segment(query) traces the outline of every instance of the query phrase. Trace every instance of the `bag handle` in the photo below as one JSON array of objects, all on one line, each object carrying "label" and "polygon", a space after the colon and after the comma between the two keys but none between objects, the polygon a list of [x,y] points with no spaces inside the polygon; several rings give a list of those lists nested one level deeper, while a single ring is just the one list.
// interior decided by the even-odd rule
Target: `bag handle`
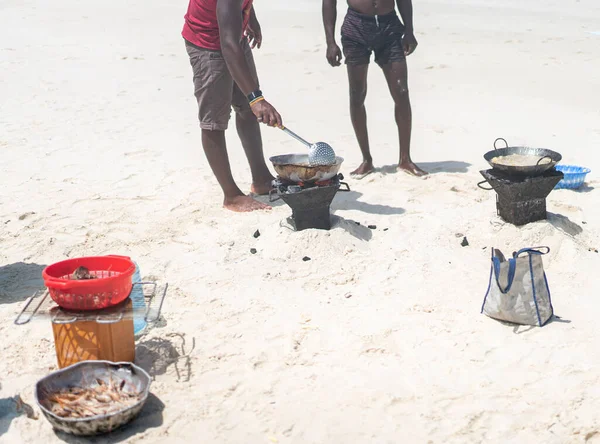
[{"label": "bag handle", "polygon": [[500,275],[500,259],[494,255],[494,250],[492,247],[492,259],[493,269],[497,285],[502,294],[507,294],[510,290],[512,286],[516,272],[516,260],[522,255],[526,253],[530,255],[534,254],[543,255],[550,253],[550,248],[545,246],[541,246],[539,247],[535,247],[525,248],[513,253],[513,258],[509,259],[508,281],[505,288],[502,287],[499,281]]},{"label": "bag handle", "polygon": [[539,246],[541,247],[536,247],[526,248],[522,249],[515,253],[514,252],[512,257],[517,258],[523,254],[525,253],[532,254],[544,255],[550,253],[550,248],[546,246]]},{"label": "bag handle", "polygon": [[516,258],[512,258],[508,260],[509,264],[508,277],[508,281],[506,287],[503,289],[499,281],[500,269],[500,260],[496,257],[492,258],[494,273],[497,285],[502,294],[507,294],[510,290],[512,286],[514,279],[516,271]]}]

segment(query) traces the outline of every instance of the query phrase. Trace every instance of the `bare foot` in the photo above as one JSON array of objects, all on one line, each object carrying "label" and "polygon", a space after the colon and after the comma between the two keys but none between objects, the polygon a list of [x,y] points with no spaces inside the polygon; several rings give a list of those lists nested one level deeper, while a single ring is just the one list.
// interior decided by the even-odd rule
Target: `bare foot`
[{"label": "bare foot", "polygon": [[364,176],[374,171],[374,167],[372,161],[363,161],[358,168],[350,173],[352,175],[357,175]]},{"label": "bare foot", "polygon": [[230,198],[226,198],[223,204],[223,207],[229,210],[236,212],[250,212],[260,210],[270,210],[271,207],[256,200],[248,196],[237,196]]},{"label": "bare foot", "polygon": [[272,177],[266,181],[257,182],[252,184],[251,189],[251,193],[257,195],[268,195],[270,191],[272,188],[272,183],[273,177]]},{"label": "bare foot", "polygon": [[418,177],[420,177],[428,175],[429,174],[418,167],[418,166],[411,161],[407,162],[400,163],[397,167],[399,171],[403,171],[411,175]]}]

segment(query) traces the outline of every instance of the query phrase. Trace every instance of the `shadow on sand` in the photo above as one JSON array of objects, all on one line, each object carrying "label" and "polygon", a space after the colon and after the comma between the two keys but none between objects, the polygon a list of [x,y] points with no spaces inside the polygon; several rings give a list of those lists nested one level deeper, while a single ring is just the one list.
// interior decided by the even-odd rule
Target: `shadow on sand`
[{"label": "shadow on sand", "polygon": [[[499,320],[496,321],[505,326],[509,327],[513,329],[513,333],[518,335],[520,334],[524,334],[539,327],[537,326],[525,325],[521,325]],[[563,319],[559,316],[553,315],[550,320],[548,320],[544,327],[548,326],[552,324],[569,324],[572,322],[569,320]]]},{"label": "shadow on sand", "polygon": [[339,192],[336,196],[331,206],[333,211],[340,210],[355,210],[371,214],[386,215],[400,215],[406,212],[404,209],[387,205],[376,204],[359,201],[362,194],[356,191],[350,191],[348,192]]},{"label": "shadow on sand", "polygon": [[[136,348],[136,364],[145,370],[153,379],[157,376],[166,374],[169,367],[173,366],[177,376],[177,382],[186,382],[190,380],[192,374],[191,361],[190,355],[195,348],[195,338],[192,338],[189,348],[186,343],[186,337],[182,334],[172,333],[167,335],[167,338],[153,338],[139,343]],[[169,338],[173,338],[179,344],[176,344]]]},{"label": "shadow on sand", "polygon": [[584,183],[584,185],[578,189],[572,190],[578,193],[587,193],[591,192],[596,188],[586,183]]},{"label": "shadow on sand", "polygon": [[[445,173],[467,173],[468,169],[471,165],[470,163],[459,161],[441,161],[439,162],[421,162],[417,163],[418,166],[430,174]],[[391,174],[398,174],[397,164],[393,164],[374,169],[376,173],[380,173],[384,175]]]},{"label": "shadow on sand", "polygon": [[571,221],[568,217],[555,213],[547,212],[547,218],[548,222],[558,230],[563,232],[568,235],[575,237],[583,232],[583,228],[576,223]]},{"label": "shadow on sand", "polygon": [[270,200],[270,196],[266,195],[252,195],[253,198],[258,201],[264,204],[268,205],[272,207],[277,207],[285,205],[285,202],[280,198],[276,195],[273,196],[274,201]]},{"label": "shadow on sand", "polygon": [[13,419],[21,415],[16,412],[16,405],[12,397],[10,398],[0,398],[0,437],[9,430],[10,425]]},{"label": "shadow on sand", "polygon": [[373,236],[372,230],[365,226],[355,221],[338,216],[332,215],[331,219],[332,221],[332,228],[336,228],[338,227],[344,230],[349,234],[360,240],[365,241],[370,241]]},{"label": "shadow on sand", "polygon": [[0,304],[6,304],[24,301],[40,289],[44,287],[44,283],[42,277],[42,272],[46,265],[19,262],[0,267]]},{"label": "shadow on sand", "polygon": [[54,430],[54,433],[59,439],[70,444],[105,443],[109,444],[123,442],[149,429],[160,427],[163,423],[163,411],[165,406],[159,398],[150,393],[148,398],[139,416],[130,423],[117,430],[108,434],[95,437],[78,437]]},{"label": "shadow on sand", "polygon": [[[340,228],[359,240],[368,241],[372,238],[372,230],[356,221],[332,214],[330,215],[331,229]],[[292,218],[288,217],[280,222],[280,227],[285,228],[291,231],[295,231],[294,224]]]}]

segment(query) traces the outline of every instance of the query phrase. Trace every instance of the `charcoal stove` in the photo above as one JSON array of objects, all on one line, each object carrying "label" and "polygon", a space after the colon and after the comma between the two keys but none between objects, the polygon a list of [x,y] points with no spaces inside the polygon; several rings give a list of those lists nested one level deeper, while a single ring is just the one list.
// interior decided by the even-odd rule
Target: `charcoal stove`
[{"label": "charcoal stove", "polygon": [[311,228],[314,229],[331,230],[331,222],[330,205],[338,191],[346,192],[350,191],[349,185],[343,181],[343,174],[338,174],[327,180],[319,182],[295,182],[286,180],[279,177],[272,182],[272,188],[269,195],[269,200],[272,202],[282,199],[292,210],[292,216],[288,219],[296,231],[300,231]]},{"label": "charcoal stove", "polygon": [[[546,205],[546,198],[564,176],[562,172],[552,168],[539,175],[531,176],[517,176],[493,169],[479,171],[485,180],[479,183],[479,187],[485,190],[494,190],[496,194],[496,200],[497,214],[507,222],[519,226],[547,218]],[[489,184],[490,188],[484,188],[483,183]]]}]

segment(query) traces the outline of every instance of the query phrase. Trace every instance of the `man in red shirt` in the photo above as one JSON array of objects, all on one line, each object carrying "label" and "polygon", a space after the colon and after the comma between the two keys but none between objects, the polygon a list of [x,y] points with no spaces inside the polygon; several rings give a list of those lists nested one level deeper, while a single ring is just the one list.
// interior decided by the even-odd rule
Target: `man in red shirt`
[{"label": "man in red shirt", "polygon": [[261,29],[253,7],[253,0],[190,0],[182,33],[192,68],[195,93],[198,104],[203,147],[208,161],[224,193],[224,207],[233,211],[244,212],[271,208],[242,193],[232,177],[228,156],[224,131],[227,130],[232,106],[236,113],[236,128],[251,168],[252,178],[251,193],[266,194],[270,190],[273,177],[267,167],[264,159],[259,122],[272,126],[282,125],[281,115],[264,98],[259,88],[259,83],[250,45],[260,48],[262,41]]}]

